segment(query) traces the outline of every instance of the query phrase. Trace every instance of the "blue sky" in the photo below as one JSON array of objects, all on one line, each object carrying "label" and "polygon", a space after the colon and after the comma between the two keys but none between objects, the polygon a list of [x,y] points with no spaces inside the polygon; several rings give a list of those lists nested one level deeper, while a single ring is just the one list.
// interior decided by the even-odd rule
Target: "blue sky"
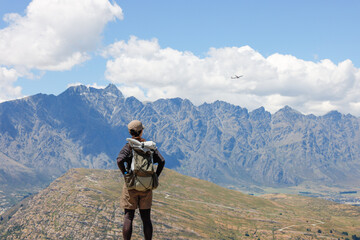
[{"label": "blue sky", "polygon": [[[320,115],[334,109],[360,116],[360,100],[357,93],[360,87],[360,40],[358,28],[360,21],[360,1],[237,1],[233,0],[217,1],[202,0],[190,1],[169,1],[133,0],[119,1],[97,0],[81,0],[81,6],[74,7],[72,1],[62,0],[61,8],[65,11],[57,16],[57,3],[53,3],[53,9],[46,0],[23,1],[0,0],[0,14],[4,19],[0,24],[0,51],[0,88],[0,101],[9,100],[38,93],[59,94],[72,84],[83,84],[101,87],[114,82],[126,96],[133,95],[142,100],[155,100],[159,98],[180,97],[189,99],[196,104],[224,100],[251,110],[261,106],[272,112],[288,104],[304,113],[313,113]],[[93,18],[90,11],[101,5],[101,11]],[[230,77],[236,74],[245,75],[236,81]],[[55,33],[41,38],[48,29]],[[78,22],[86,22],[90,24],[78,26]],[[58,45],[52,49],[51,44],[58,41]],[[83,35],[76,35],[79,30],[83,31]],[[18,13],[13,18],[9,13]]]}]

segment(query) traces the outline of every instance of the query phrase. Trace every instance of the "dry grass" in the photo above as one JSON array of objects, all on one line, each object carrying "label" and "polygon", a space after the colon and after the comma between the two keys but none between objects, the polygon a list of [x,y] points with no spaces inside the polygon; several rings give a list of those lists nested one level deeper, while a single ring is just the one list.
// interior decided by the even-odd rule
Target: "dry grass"
[{"label": "dry grass", "polygon": [[[360,237],[360,208],[347,205],[342,205],[320,199],[284,194],[272,194],[256,197],[244,194],[240,192],[223,188],[209,182],[181,175],[171,170],[165,169],[160,179],[160,187],[154,191],[152,214],[154,229],[154,239],[308,239],[320,238],[331,239],[346,237],[342,232],[347,232],[350,236],[356,234]],[[123,211],[120,207],[119,202],[123,181],[119,171],[109,170],[73,169],[53,183],[49,187],[25,202],[10,214],[11,218],[3,221],[0,229],[3,233],[2,238],[15,239],[31,238],[46,239],[70,238],[77,239],[88,238],[117,239],[121,234]],[[134,225],[134,239],[142,239],[142,228],[140,219],[137,215]]]}]

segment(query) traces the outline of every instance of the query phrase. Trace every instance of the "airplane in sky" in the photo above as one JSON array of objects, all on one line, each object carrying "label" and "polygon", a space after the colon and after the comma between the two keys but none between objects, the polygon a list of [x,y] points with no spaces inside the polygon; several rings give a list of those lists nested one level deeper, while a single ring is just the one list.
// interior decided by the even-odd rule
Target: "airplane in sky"
[{"label": "airplane in sky", "polygon": [[231,79],[237,79],[243,77],[243,75],[234,75],[236,76],[232,76]]}]

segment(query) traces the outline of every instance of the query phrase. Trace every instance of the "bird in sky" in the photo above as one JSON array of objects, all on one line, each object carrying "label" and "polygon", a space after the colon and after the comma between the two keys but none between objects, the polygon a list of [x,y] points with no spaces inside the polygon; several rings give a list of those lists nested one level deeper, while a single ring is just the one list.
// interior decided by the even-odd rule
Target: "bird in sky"
[{"label": "bird in sky", "polygon": [[232,76],[231,79],[237,79],[243,77],[243,75],[234,75],[236,76]]}]

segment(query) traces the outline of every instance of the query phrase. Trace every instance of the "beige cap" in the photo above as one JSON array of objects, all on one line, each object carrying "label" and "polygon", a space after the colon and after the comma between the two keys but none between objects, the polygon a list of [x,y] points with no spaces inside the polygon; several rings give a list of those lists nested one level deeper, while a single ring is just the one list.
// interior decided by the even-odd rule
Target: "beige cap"
[{"label": "beige cap", "polygon": [[142,123],[138,120],[134,120],[132,121],[128,124],[128,128],[129,132],[131,130],[139,131],[145,128],[143,127]]}]

